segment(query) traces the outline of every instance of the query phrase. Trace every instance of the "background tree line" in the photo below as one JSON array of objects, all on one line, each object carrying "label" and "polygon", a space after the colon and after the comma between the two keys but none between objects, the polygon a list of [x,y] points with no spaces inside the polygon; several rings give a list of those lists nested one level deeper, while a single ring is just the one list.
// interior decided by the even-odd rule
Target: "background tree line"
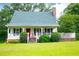
[{"label": "background tree line", "polygon": [[79,33],[79,3],[71,3],[71,5],[70,3],[66,9],[65,7],[64,13],[59,19],[59,23],[60,27],[58,28],[59,30],[59,32],[74,32]]},{"label": "background tree line", "polygon": [[59,32],[67,32],[65,33],[70,32],[75,32],[76,36],[75,34],[76,38],[75,36],[76,40],[79,40],[79,3],[72,3],[68,5],[68,6],[64,11],[64,15],[59,18],[59,23],[60,27],[58,28]]}]

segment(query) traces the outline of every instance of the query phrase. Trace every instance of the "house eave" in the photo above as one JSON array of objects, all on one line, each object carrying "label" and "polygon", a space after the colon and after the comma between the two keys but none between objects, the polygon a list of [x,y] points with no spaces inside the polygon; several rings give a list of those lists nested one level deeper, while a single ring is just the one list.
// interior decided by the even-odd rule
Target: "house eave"
[{"label": "house eave", "polygon": [[59,27],[59,25],[51,25],[43,26],[45,25],[37,26],[38,25],[34,26],[16,26],[12,25],[14,26],[10,25],[5,25],[8,27],[24,27],[28,28],[35,27]]}]

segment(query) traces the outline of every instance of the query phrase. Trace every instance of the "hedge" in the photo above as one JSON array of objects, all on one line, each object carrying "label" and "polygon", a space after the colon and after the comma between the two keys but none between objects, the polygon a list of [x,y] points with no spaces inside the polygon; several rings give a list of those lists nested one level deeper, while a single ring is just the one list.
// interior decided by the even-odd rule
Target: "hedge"
[{"label": "hedge", "polygon": [[53,42],[58,42],[60,39],[60,34],[57,32],[53,32],[51,35],[50,41]]},{"label": "hedge", "polygon": [[20,35],[20,42],[23,43],[27,43],[27,33],[25,32],[21,32]]},{"label": "hedge", "polygon": [[43,42],[49,42],[50,40],[49,36],[45,34],[46,35],[41,35],[39,38],[38,42],[42,43]]}]

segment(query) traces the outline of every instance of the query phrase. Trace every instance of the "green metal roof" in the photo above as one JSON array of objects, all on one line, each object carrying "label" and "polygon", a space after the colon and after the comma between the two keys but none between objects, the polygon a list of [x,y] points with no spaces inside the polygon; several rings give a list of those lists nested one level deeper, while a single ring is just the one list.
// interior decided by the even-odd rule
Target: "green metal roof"
[{"label": "green metal roof", "polygon": [[16,11],[13,16],[10,22],[11,23],[9,23],[5,26],[58,26],[58,24],[56,20],[56,17],[51,14],[53,13],[49,12],[28,12]]}]

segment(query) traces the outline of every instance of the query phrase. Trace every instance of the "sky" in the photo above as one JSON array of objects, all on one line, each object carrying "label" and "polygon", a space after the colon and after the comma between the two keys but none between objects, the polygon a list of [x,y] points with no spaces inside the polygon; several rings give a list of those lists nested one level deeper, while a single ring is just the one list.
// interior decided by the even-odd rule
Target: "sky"
[{"label": "sky", "polygon": [[6,5],[6,3],[0,3],[0,9],[3,8],[4,5]]},{"label": "sky", "polygon": [[[53,6],[56,7],[56,17],[58,18],[63,14],[63,10],[70,4],[68,3],[55,3],[57,4]],[[0,9],[2,9],[5,4],[6,6],[6,3],[0,3]]]},{"label": "sky", "polygon": [[65,8],[70,4],[68,3],[59,3],[61,4],[56,4],[56,15],[58,19],[61,15],[63,15],[63,12]]}]

